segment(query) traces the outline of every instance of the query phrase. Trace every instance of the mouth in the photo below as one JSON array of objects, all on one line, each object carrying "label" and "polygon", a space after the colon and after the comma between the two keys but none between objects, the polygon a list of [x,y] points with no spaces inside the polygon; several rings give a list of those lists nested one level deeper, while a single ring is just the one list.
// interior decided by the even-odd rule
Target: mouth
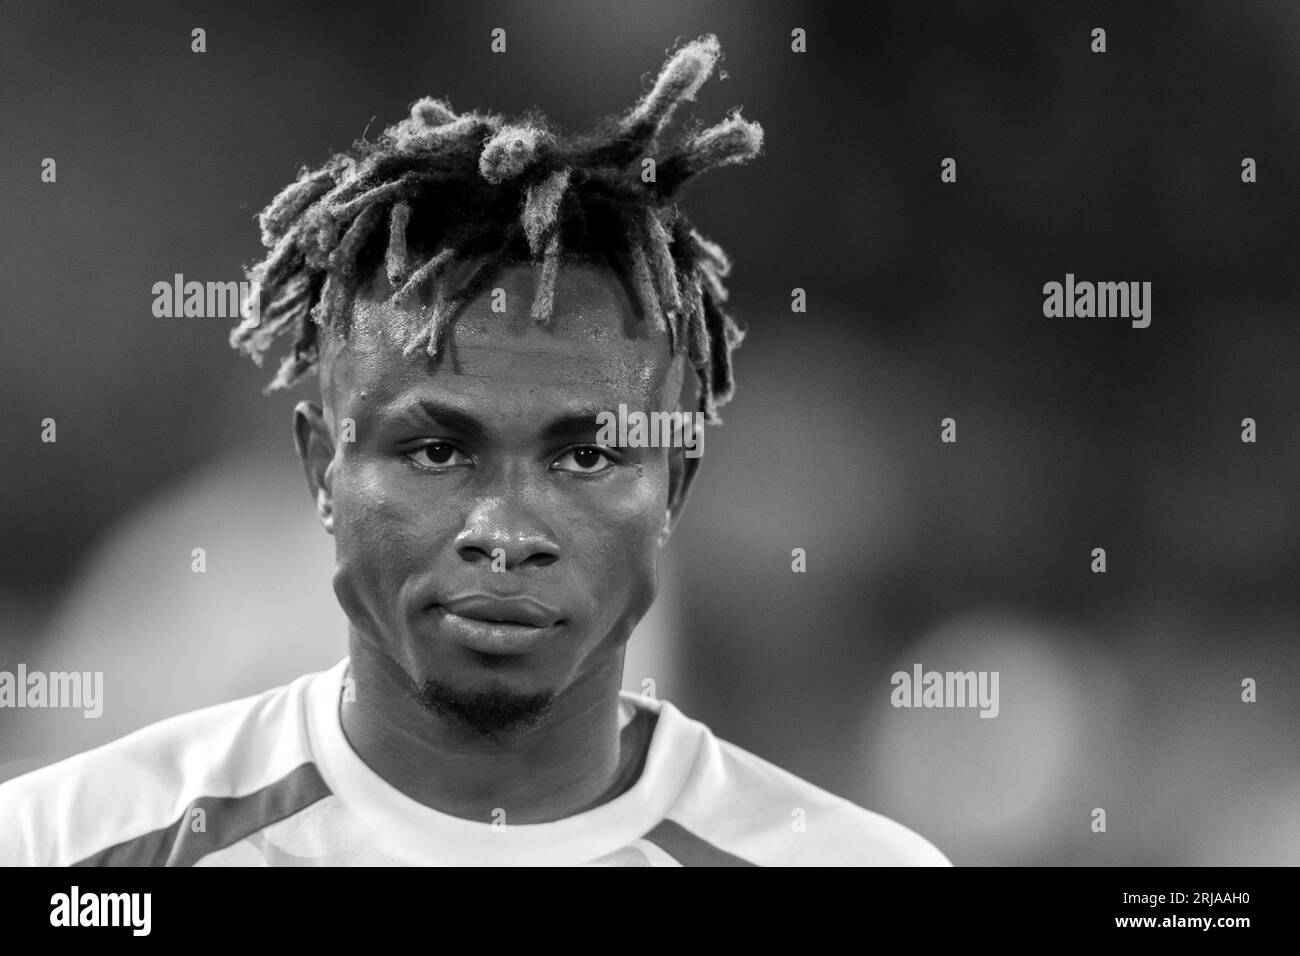
[{"label": "mouth", "polygon": [[473,594],[445,600],[439,605],[443,610],[462,618],[493,624],[538,628],[548,628],[559,622],[560,616],[556,611],[530,598],[522,597],[502,598],[479,594]]},{"label": "mouth", "polygon": [[442,627],[461,643],[473,650],[488,654],[516,654],[528,652],[565,623],[557,611],[526,597],[501,598],[484,595],[468,595],[442,601],[431,609],[439,615]]}]

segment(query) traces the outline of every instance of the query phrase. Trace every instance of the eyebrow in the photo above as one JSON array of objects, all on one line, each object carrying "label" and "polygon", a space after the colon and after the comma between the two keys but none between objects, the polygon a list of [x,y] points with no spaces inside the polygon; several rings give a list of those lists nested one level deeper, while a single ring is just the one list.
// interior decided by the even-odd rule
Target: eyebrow
[{"label": "eyebrow", "polygon": [[403,416],[415,419],[425,417],[470,439],[481,440],[487,437],[488,430],[478,419],[471,414],[455,407],[427,400],[421,400],[413,404],[403,411]]},{"label": "eyebrow", "polygon": [[[402,411],[403,417],[425,417],[472,440],[483,441],[489,437],[490,431],[481,421],[472,414],[456,407],[429,400],[420,400]],[[572,410],[550,420],[541,431],[541,439],[548,440],[556,438],[597,432],[600,428],[597,416],[606,409],[592,407]]]}]

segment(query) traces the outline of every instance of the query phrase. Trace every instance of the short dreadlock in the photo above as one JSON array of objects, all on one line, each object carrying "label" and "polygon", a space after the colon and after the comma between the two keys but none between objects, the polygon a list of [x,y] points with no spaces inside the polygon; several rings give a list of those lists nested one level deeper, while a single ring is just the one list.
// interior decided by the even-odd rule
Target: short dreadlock
[{"label": "short dreadlock", "polygon": [[[438,356],[455,315],[509,261],[541,262],[531,316],[540,325],[550,322],[560,256],[607,263],[629,287],[642,320],[669,334],[673,352],[686,352],[697,374],[699,406],[710,423],[734,391],[731,353],[744,336],[725,307],[730,260],[719,246],[700,235],[673,201],[683,184],[711,168],[747,162],[762,149],[763,130],[734,111],[712,128],[691,121],[669,148],[659,142],[679,104],[693,99],[722,55],[717,39],[709,34],[681,47],[665,63],[652,89],[626,114],[605,120],[589,133],[567,137],[537,112],[513,119],[475,112],[456,114],[445,100],[422,98],[411,107],[410,117],[389,128],[373,143],[363,140],[317,169],[306,169],[258,216],[267,256],[247,271],[252,288],[247,317],[231,334],[231,344],[260,363],[275,337],[293,331],[293,346],[266,392],[285,390],[318,365],[320,334],[348,334],[353,303],[366,277],[382,269],[392,290],[390,302],[416,315],[405,351]],[[479,258],[469,275],[452,282],[452,261]],[[656,157],[653,182],[641,175],[646,156]]]}]

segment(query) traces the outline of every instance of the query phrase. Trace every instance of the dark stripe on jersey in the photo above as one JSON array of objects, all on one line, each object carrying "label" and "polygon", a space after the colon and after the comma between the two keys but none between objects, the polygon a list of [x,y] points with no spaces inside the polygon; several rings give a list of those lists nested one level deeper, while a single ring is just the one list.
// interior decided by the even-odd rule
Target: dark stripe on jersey
[{"label": "dark stripe on jersey", "polygon": [[748,867],[756,865],[727,852],[706,841],[672,820],[664,819],[642,838],[659,847],[686,867],[708,866]]},{"label": "dark stripe on jersey", "polygon": [[[232,845],[260,830],[295,814],[331,793],[313,762],[301,765],[284,777],[253,793],[237,797],[199,797],[192,801],[178,819],[170,825],[105,849],[73,865],[78,866],[192,866],[205,856]],[[205,829],[194,833],[195,809],[202,809]]]}]

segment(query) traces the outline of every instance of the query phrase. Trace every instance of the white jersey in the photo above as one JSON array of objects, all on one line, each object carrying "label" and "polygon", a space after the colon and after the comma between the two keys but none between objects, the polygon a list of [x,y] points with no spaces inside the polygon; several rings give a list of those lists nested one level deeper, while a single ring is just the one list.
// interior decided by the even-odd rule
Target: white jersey
[{"label": "white jersey", "polygon": [[342,731],[339,708],[348,660],[263,694],[177,716],[0,785],[0,865],[607,865],[611,866],[780,865],[950,865],[934,846],[904,826],[826,792],[723,740],[669,703],[621,694],[623,731],[636,730],[649,740],[640,774],[631,788],[596,808],[547,824],[511,825],[508,820],[476,821],[448,815],[417,802],[386,782],[355,753]]}]

